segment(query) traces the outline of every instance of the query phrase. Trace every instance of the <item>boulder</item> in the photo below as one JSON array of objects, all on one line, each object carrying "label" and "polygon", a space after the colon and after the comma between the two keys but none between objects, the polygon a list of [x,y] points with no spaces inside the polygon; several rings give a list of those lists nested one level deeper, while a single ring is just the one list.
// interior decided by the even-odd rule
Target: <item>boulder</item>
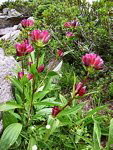
[{"label": "boulder", "polygon": [[12,32],[18,29],[18,25],[16,25],[13,27],[4,28],[0,29],[0,36],[4,35],[10,32]]},{"label": "boulder", "polygon": [[14,9],[4,8],[2,13],[0,13],[0,28],[14,27],[12,26],[19,24],[21,21],[22,20],[25,18],[29,18],[24,16],[23,15]]},{"label": "boulder", "polygon": [[7,40],[14,41],[19,35],[21,31],[20,30],[16,30],[12,32],[10,32],[1,37],[0,40]]},{"label": "boulder", "polygon": [[9,56],[4,56],[4,53],[2,48],[0,48],[0,103],[2,103],[10,100],[13,99],[12,88],[12,86],[10,82],[7,78],[7,76],[13,76],[14,74],[14,69],[16,69],[17,65],[17,63],[15,59],[13,58],[15,57]]}]

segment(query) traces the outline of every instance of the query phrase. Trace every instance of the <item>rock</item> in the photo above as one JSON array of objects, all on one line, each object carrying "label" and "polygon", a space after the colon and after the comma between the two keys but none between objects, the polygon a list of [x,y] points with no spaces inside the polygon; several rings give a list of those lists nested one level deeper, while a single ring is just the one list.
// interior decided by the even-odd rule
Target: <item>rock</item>
[{"label": "rock", "polygon": [[0,29],[0,36],[3,35],[7,34],[8,33],[12,32],[18,29],[18,25],[14,25],[16,26],[12,27]]},{"label": "rock", "polygon": [[22,20],[25,18],[29,18],[22,15],[22,14],[18,12],[14,9],[4,8],[3,11],[4,12],[0,14],[0,28],[14,27],[12,26],[19,24],[21,21]]},{"label": "rock", "polygon": [[1,48],[0,51],[1,52],[0,55],[0,103],[2,103],[13,99],[12,88],[12,86],[10,82],[7,78],[7,76],[11,76],[15,75],[14,70],[15,68],[16,70],[17,65],[18,65],[15,59],[11,56],[10,57],[4,56],[3,50]]},{"label": "rock", "polygon": [[5,54],[3,49],[1,47],[0,50],[0,56],[3,57],[4,55]]},{"label": "rock", "polygon": [[7,15],[9,10],[11,10],[9,8],[5,8],[1,11],[3,11],[3,15]]},{"label": "rock", "polygon": [[14,41],[19,35],[21,31],[20,30],[16,30],[12,32],[10,32],[0,38],[0,40],[7,40]]}]

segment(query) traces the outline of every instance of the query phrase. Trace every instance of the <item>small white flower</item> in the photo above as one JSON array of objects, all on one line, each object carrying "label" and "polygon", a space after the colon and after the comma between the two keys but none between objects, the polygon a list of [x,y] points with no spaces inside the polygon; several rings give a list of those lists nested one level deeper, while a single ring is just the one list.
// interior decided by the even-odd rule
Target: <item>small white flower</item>
[{"label": "small white flower", "polygon": [[31,126],[31,130],[34,130],[36,128],[33,126]]},{"label": "small white flower", "polygon": [[32,150],[37,150],[37,146],[35,145],[33,145],[32,148]]},{"label": "small white flower", "polygon": [[46,125],[46,129],[50,129],[52,127],[50,125]]}]

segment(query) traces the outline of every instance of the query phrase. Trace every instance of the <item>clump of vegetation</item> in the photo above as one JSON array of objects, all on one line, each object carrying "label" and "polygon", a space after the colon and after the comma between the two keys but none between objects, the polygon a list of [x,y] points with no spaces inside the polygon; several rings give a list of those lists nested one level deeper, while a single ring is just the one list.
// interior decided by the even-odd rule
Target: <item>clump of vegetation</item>
[{"label": "clump of vegetation", "polygon": [[94,149],[101,150],[108,150],[112,149],[113,139],[112,130],[113,132],[113,121],[112,116],[113,110],[112,103],[113,91],[112,58],[113,57],[112,52],[113,45],[112,44],[112,9],[113,3],[107,0],[103,0],[99,2],[95,2],[91,5],[83,1],[80,2],[71,0],[61,1],[55,0],[54,3],[50,0],[44,1],[40,1],[37,2],[33,1],[22,3],[18,1],[11,3],[6,3],[10,8],[14,8],[22,6],[29,7],[30,9],[34,7],[30,12],[34,17],[35,21],[24,19],[21,23],[23,28],[22,28],[20,37],[18,38],[14,47],[10,46],[10,42],[3,43],[1,42],[1,46],[5,48],[7,55],[9,50],[11,50],[10,54],[13,54],[18,61],[21,61],[22,66],[17,71],[17,76],[8,78],[12,83],[14,87],[14,100],[11,101],[4,104],[0,104],[0,110],[3,111],[3,120],[4,130],[1,136],[0,145],[1,150],[14,149],[32,150],[43,149],[65,149],[90,150]]}]

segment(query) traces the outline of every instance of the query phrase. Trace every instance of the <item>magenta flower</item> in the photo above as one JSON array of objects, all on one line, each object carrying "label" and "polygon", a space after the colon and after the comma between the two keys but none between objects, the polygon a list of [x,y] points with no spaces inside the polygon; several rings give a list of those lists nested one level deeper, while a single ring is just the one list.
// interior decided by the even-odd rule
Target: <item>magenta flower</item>
[{"label": "magenta flower", "polygon": [[24,72],[18,72],[18,78],[20,79],[24,76]]},{"label": "magenta flower", "polygon": [[32,20],[27,19],[23,19],[21,22],[22,27],[25,27],[23,28],[28,27],[29,27],[34,25],[34,21]]},{"label": "magenta flower", "polygon": [[60,112],[60,108],[58,106],[54,106],[52,109],[52,116],[54,117]]},{"label": "magenta flower", "polygon": [[37,68],[38,73],[44,72],[43,71],[45,67],[44,64],[40,66]]},{"label": "magenta flower", "polygon": [[38,46],[42,46],[41,47],[48,43],[49,39],[50,41],[51,36],[47,30],[33,30],[30,35],[31,36],[31,40],[37,42],[38,42]]},{"label": "magenta flower", "polygon": [[78,21],[74,20],[73,20],[69,22],[65,22],[64,25],[64,27],[69,28],[73,27],[77,27],[79,25]]},{"label": "magenta flower", "polygon": [[27,78],[30,80],[33,79],[34,75],[32,74],[27,74]]},{"label": "magenta flower", "polygon": [[57,49],[57,55],[61,57],[65,54],[64,53],[63,51],[59,49],[58,51]]},{"label": "magenta flower", "polygon": [[96,54],[92,53],[88,54],[84,54],[86,55],[82,56],[82,60],[83,64],[87,67],[88,65],[88,67],[92,67],[97,70],[99,70],[103,68],[104,62],[101,57]]},{"label": "magenta flower", "polygon": [[83,96],[86,92],[86,86],[84,86],[84,84],[80,82],[79,83],[75,85],[75,87],[76,93],[74,94],[81,96]]},{"label": "magenta flower", "polygon": [[30,45],[26,39],[24,42],[20,43],[18,43],[15,45],[17,53],[17,56],[23,56],[27,54],[32,52],[34,49],[31,44]]},{"label": "magenta flower", "polygon": [[66,32],[66,37],[71,37],[76,36],[72,33],[74,32]]}]

